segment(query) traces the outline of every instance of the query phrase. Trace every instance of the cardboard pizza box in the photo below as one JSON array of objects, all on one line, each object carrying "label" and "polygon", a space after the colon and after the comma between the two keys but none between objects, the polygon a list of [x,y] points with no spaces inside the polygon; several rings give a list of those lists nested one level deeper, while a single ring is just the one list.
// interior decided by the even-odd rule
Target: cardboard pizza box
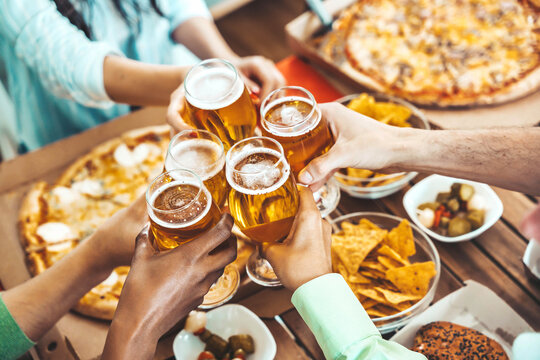
[{"label": "cardboard pizza box", "polygon": [[[36,181],[44,180],[52,184],[65,169],[81,156],[86,154],[97,145],[132,129],[164,123],[166,108],[146,108],[116,119],[81,133],[59,141],[32,152],[0,164],[0,223],[0,281],[5,288],[9,289],[29,279],[30,275],[25,264],[25,254],[20,242],[17,220],[21,201],[28,190]],[[110,323],[83,316],[70,312],[60,319],[56,326],[39,341],[35,349],[39,355],[36,359],[66,360],[71,359],[98,359],[102,352]],[[271,319],[276,315],[284,313],[293,307],[290,301],[292,293],[285,289],[262,289],[245,278],[237,295],[241,300],[237,302],[247,307],[261,317]],[[155,359],[167,359],[173,356],[172,343],[177,331],[171,331],[160,340],[156,352]],[[273,300],[268,303],[269,296]]]},{"label": "cardboard pizza box", "polygon": [[[540,115],[538,111],[540,107],[540,90],[514,101],[499,105],[452,109],[423,109],[431,123],[443,129],[465,129],[499,127],[526,127],[538,125],[540,121]],[[341,67],[323,58],[315,48],[309,45],[309,41],[321,28],[321,23],[317,16],[309,11],[299,16],[286,25],[285,30],[288,43],[292,50],[299,55],[309,60],[311,64],[323,73],[332,84],[346,95],[366,91],[375,91],[384,92],[383,88],[368,77],[356,71],[349,65],[345,64]],[[328,12],[336,18],[343,9],[353,4],[357,0],[328,0],[323,3]],[[369,84],[370,90],[359,83]]]}]

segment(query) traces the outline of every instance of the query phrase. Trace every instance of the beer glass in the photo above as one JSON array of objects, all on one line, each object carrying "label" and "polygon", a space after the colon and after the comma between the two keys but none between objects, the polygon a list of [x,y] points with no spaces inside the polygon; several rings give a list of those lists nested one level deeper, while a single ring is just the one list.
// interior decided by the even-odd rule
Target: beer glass
[{"label": "beer glass", "polygon": [[229,209],[239,229],[249,238],[258,244],[257,250],[250,258],[246,267],[247,273],[254,282],[264,286],[279,286],[280,283],[268,262],[260,254],[261,244],[281,241],[287,237],[293,224],[299,205],[299,197],[295,182],[281,145],[273,139],[264,137],[252,137],[239,142],[230,149],[226,157],[226,176],[231,188],[229,195]]},{"label": "beer glass", "polygon": [[[195,238],[214,227],[220,219],[221,214],[210,193],[201,180],[194,172],[184,169],[176,169],[162,173],[152,182],[146,193],[147,207],[151,225],[151,230],[154,236],[154,245],[158,250],[163,251],[172,249]],[[207,309],[216,307],[228,301],[237,291],[241,279],[236,264],[229,264],[222,275],[206,295],[200,308]]]},{"label": "beer glass", "polygon": [[[304,88],[293,86],[286,86],[278,89],[269,94],[263,101],[261,105],[261,122],[263,135],[277,140],[283,147],[288,161],[296,178],[301,170],[312,160],[324,154],[333,146],[334,142],[330,128],[326,119],[321,116],[321,112],[312,94]],[[340,198],[339,186],[332,177],[321,189],[313,193],[322,217],[326,216],[336,208]]]},{"label": "beer glass", "polygon": [[183,116],[187,123],[195,128],[207,130],[217,135],[223,142],[226,150],[240,140],[253,136],[257,121],[257,114],[249,93],[235,67],[230,63],[221,59],[209,59],[201,62],[193,67],[188,73],[184,82],[186,104]]},{"label": "beer glass", "polygon": [[151,225],[151,230],[154,236],[156,248],[160,250],[168,250],[176,247],[191,240],[214,227],[221,217],[220,211],[213,200],[211,195],[200,179],[194,172],[183,169],[177,169],[160,174],[151,184],[146,192],[147,208]]},{"label": "beer glass", "polygon": [[229,186],[226,180],[225,171],[225,153],[223,145],[219,138],[215,135],[205,130],[184,130],[176,135],[170,142],[167,153],[165,163],[165,170],[168,171],[176,169],[187,169],[196,173],[201,179],[203,183],[220,209],[224,206],[229,192]]}]

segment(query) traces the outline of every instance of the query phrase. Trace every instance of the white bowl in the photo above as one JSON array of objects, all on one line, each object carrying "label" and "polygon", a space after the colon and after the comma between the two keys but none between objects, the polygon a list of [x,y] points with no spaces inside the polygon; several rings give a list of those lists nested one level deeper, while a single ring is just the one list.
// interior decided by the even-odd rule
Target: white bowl
[{"label": "white bowl", "polygon": [[[415,224],[431,237],[443,242],[457,242],[469,240],[476,238],[496,223],[503,213],[503,204],[495,192],[488,185],[472,181],[438,175],[432,175],[415,184],[405,195],[403,199],[403,204],[406,211],[409,216]],[[439,192],[449,192],[451,185],[456,182],[465,183],[473,186],[476,193],[483,197],[486,202],[486,210],[484,223],[480,228],[465,234],[455,237],[443,236],[422,225],[418,219],[417,212],[417,207],[423,203],[435,201],[436,197]]]},{"label": "white bowl", "polygon": [[[255,352],[246,358],[250,360],[270,360],[274,359],[276,352],[276,343],[271,333],[264,323],[252,312],[244,306],[233,304],[228,304],[207,312],[207,324],[206,328],[213,333],[227,340],[231,335],[247,334],[253,337],[255,345]],[[201,352],[204,350],[205,344],[196,336],[193,333],[182,330],[175,338],[173,344],[173,352],[177,360],[196,360]]]}]

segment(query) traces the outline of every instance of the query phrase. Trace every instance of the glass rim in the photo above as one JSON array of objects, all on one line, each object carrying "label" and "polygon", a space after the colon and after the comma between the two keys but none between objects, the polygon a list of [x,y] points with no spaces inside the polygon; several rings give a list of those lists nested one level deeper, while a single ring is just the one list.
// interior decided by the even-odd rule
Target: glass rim
[{"label": "glass rim", "polygon": [[[277,168],[280,163],[284,163],[288,165],[284,152],[282,145],[277,141],[269,137],[261,136],[255,136],[253,137],[247,138],[240,141],[233,145],[229,150],[226,157],[226,167],[230,168],[233,173],[238,174],[250,176],[254,176],[258,175],[264,171],[265,172],[269,170],[265,170],[256,172],[244,172],[236,169],[230,165],[231,161],[232,152],[234,148],[241,144],[258,139],[266,141],[269,141],[273,143],[278,147],[280,155],[278,160],[272,166],[272,168]],[[267,147],[261,147],[263,149]]]},{"label": "glass rim", "polygon": [[[312,118],[315,111],[316,111],[317,103],[314,97],[310,91],[302,87],[298,86],[283,86],[271,92],[262,102],[260,108],[261,123],[264,128],[266,124],[270,124],[273,127],[283,129],[294,128],[294,127],[302,125],[307,121]],[[304,117],[302,121],[297,123],[293,125],[281,125],[270,122],[266,120],[265,116],[268,105],[270,105],[270,98],[279,92],[285,90],[290,90],[288,89],[304,92],[312,103],[312,107],[309,113]]]},{"label": "glass rim", "polygon": [[[185,169],[196,173],[196,169],[189,168],[179,162],[171,152],[173,144],[181,135],[186,134],[192,132],[198,133],[202,133],[210,136],[214,142],[218,144],[221,150],[218,159],[207,166],[198,168],[201,170],[205,170],[213,167],[217,163],[223,159],[226,155],[225,150],[223,143],[219,137],[211,132],[206,130],[196,129],[187,129],[183,130],[174,136],[169,143],[167,150],[166,158],[169,156],[170,156],[175,163],[181,167],[180,169]],[[165,168],[166,166],[166,159],[165,160]],[[201,139],[199,138],[192,138],[195,139]],[[177,170],[176,168],[172,170]]]},{"label": "glass rim", "polygon": [[[203,189],[204,185],[202,181],[198,175],[194,172],[188,169],[175,169],[168,171],[164,172],[157,176],[150,184],[147,189],[146,194],[146,199],[147,205],[151,207],[152,211],[164,214],[168,214],[183,210],[194,203],[200,196]],[[198,191],[195,197],[188,203],[180,207],[175,209],[167,210],[157,209],[154,205],[150,203],[150,191],[156,182],[161,178],[174,172],[186,172],[191,174],[195,178],[198,183],[199,187]],[[171,178],[175,179],[172,175]]]},{"label": "glass rim", "polygon": [[[239,75],[237,70],[235,66],[230,62],[224,59],[220,58],[211,58],[202,61],[192,66],[186,75],[184,82],[184,90],[186,94],[195,99],[201,102],[206,104],[211,103],[218,102],[225,99],[232,93],[234,89],[234,85],[239,79]],[[216,99],[208,100],[203,100],[192,95],[188,90],[188,84],[190,77],[195,69],[199,68],[212,63],[219,63],[224,64],[232,70],[234,74],[233,86],[228,90],[226,94]],[[186,96],[186,102],[188,100]]]}]

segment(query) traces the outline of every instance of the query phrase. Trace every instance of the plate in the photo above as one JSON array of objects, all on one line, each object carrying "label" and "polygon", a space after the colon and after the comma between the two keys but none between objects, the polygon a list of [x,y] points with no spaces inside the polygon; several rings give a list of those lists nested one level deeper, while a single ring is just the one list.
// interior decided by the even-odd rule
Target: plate
[{"label": "plate", "polygon": [[[251,335],[255,344],[255,353],[248,356],[247,360],[270,360],[274,359],[276,352],[276,344],[272,335],[269,330],[259,317],[245,307],[237,304],[228,304],[207,312],[207,329],[226,340],[232,335],[247,334]],[[200,353],[204,350],[205,344],[196,336],[189,332],[182,330],[175,338],[173,344],[173,352],[177,360],[196,360]]]},{"label": "plate", "polygon": [[[415,184],[405,195],[403,199],[403,205],[408,215],[416,225],[431,237],[443,242],[457,242],[469,240],[476,238],[496,223],[503,213],[503,204],[495,192],[487,185],[482,183],[450,177],[438,175],[432,175]],[[417,215],[417,207],[423,203],[434,201],[438,193],[450,191],[450,186],[456,182],[465,183],[474,187],[476,193],[482,196],[486,202],[486,211],[483,225],[477,229],[457,237],[450,237],[441,235],[429,229],[420,222]]]},{"label": "plate", "polygon": [[494,339],[503,347],[508,356],[512,359],[512,345],[515,338],[521,333],[534,331],[515,311],[492,291],[488,288],[472,280],[465,281],[466,286],[446,296],[419,315],[413,319],[390,339],[408,348],[412,347],[415,336],[420,327],[434,321],[448,321],[456,324],[473,328]]}]

